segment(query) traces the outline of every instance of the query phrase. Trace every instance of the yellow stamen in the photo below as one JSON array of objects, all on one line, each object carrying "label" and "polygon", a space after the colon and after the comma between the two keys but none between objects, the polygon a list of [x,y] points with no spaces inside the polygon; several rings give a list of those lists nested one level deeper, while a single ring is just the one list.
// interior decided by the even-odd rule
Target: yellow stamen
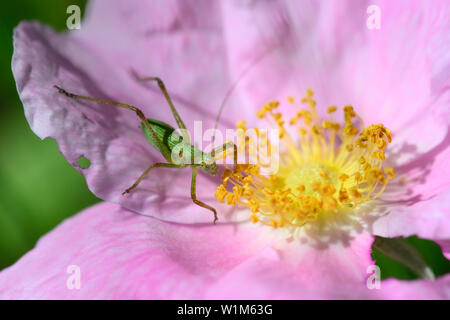
[{"label": "yellow stamen", "polygon": [[[216,189],[215,196],[219,202],[230,204],[247,206],[251,210],[250,220],[254,223],[261,223],[276,228],[287,226],[301,226],[308,222],[328,213],[337,214],[343,209],[353,209],[368,201],[375,199],[384,191],[388,182],[396,177],[395,169],[381,167],[386,157],[385,149],[392,140],[392,134],[382,123],[366,127],[351,105],[343,106],[344,119],[342,124],[332,119],[321,120],[316,110],[317,103],[313,98],[314,94],[312,90],[308,89],[305,96],[300,101],[306,108],[296,111],[293,117],[287,122],[283,119],[279,101],[270,101],[257,112],[257,117],[265,118],[279,129],[281,146],[279,171],[273,175],[265,175],[261,173],[262,164],[252,164],[238,165],[236,172],[229,169],[225,170],[222,176],[222,184]],[[338,109],[335,105],[326,109],[331,118]],[[297,132],[299,136],[299,146],[295,141],[289,132]],[[246,129],[245,121],[240,121],[236,126],[241,129]],[[287,97],[288,102],[295,107],[295,98]],[[297,130],[287,130],[287,126],[295,126]],[[269,141],[269,148],[275,148]]]}]

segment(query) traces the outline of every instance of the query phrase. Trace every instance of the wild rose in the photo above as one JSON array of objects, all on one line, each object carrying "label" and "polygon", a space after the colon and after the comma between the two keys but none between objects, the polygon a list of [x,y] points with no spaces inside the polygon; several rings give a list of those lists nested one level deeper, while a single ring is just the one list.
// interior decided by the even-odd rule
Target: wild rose
[{"label": "wild rose", "polygon": [[[444,250],[448,250],[450,227],[448,223],[450,190],[448,162],[449,157],[448,56],[449,5],[444,1],[377,2],[382,13],[381,29],[366,28],[368,2],[254,2],[170,2],[118,1],[96,2],[91,4],[81,30],[59,35],[38,23],[22,23],[14,33],[13,71],[28,121],[37,136],[56,138],[61,152],[86,178],[90,190],[107,202],[90,208],[68,220],[42,239],[35,248],[17,263],[0,274],[0,298],[252,298],[256,299],[341,298],[449,298],[450,275],[431,280],[408,281],[384,280],[379,290],[368,290],[368,268],[374,264],[370,256],[374,235],[389,237],[416,235],[441,243]],[[257,111],[269,100],[285,101],[286,96],[298,96],[308,88],[314,88],[318,113],[325,114],[326,106],[352,104],[367,125],[381,123],[392,132],[392,142],[386,149],[387,168],[394,168],[397,173],[381,195],[345,216],[318,225],[313,221],[297,228],[294,237],[287,238],[282,227],[276,229],[249,221],[251,210],[244,207],[231,211],[224,205],[213,203],[219,210],[219,224],[212,225],[209,213],[194,205],[189,196],[189,171],[157,169],[127,198],[120,195],[150,164],[161,160],[160,154],[151,148],[139,128],[139,121],[133,113],[110,106],[71,100],[54,90],[55,84],[80,94],[124,102],[141,107],[148,117],[174,123],[161,92],[140,86],[130,74],[130,68],[144,75],[162,77],[188,128],[193,128],[193,120],[202,120],[204,128],[213,127],[217,111],[225,93],[246,67],[267,51],[271,51],[242,78],[224,111],[221,128],[233,127],[238,120],[246,120],[249,127],[265,126],[256,116]],[[211,204],[215,201],[213,195],[220,181],[200,175],[198,185],[198,198]],[[79,290],[69,290],[67,268],[73,265],[81,269],[81,286]],[[91,164],[86,170],[76,164],[80,156],[89,159]]]}]

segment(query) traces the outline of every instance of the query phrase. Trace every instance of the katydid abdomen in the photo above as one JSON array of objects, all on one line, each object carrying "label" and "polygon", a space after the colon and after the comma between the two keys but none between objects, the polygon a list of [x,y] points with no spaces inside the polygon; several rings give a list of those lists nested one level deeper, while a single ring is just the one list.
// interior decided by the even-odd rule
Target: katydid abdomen
[{"label": "katydid abdomen", "polygon": [[[192,164],[200,164],[203,162],[207,165],[214,163],[214,159],[208,154],[183,141],[183,137],[171,126],[164,122],[153,119],[147,119],[158,140],[170,150],[170,156],[165,159],[170,163],[189,165]],[[162,144],[157,142],[144,123],[142,121],[141,127],[146,137],[150,144],[164,155],[164,154],[159,147]]]}]

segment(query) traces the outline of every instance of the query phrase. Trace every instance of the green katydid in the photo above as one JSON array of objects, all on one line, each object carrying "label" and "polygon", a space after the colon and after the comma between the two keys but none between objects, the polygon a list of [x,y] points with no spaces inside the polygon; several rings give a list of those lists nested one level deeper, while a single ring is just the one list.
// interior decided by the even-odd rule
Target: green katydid
[{"label": "green katydid", "polygon": [[[218,172],[218,167],[215,160],[215,156],[223,153],[232,147],[234,154],[234,169],[236,169],[237,161],[237,146],[232,142],[228,142],[221,146],[214,149],[209,153],[205,153],[190,144],[189,136],[186,133],[186,127],[175,107],[162,80],[157,77],[139,78],[138,81],[155,81],[161,90],[170,108],[179,128],[183,133],[181,137],[173,127],[166,123],[153,119],[147,118],[141,110],[131,105],[102,99],[73,94],[58,86],[54,86],[59,92],[70,98],[88,100],[113,105],[134,111],[141,121],[141,127],[149,143],[163,155],[167,162],[155,163],[148,167],[134,183],[134,184],[123,192],[123,196],[136,188],[149,173],[153,169],[158,167],[175,168],[183,168],[190,166],[192,170],[191,191],[191,198],[194,203],[213,212],[214,216],[214,224],[218,219],[216,209],[198,200],[196,194],[196,187],[197,167],[209,174],[213,176]],[[173,160],[172,155],[175,150],[177,157],[177,164]]]}]

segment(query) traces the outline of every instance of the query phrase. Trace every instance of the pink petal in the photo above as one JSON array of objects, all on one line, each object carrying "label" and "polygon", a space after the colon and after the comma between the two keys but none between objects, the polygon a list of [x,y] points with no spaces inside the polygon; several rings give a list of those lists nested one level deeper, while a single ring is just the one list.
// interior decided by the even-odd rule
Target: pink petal
[{"label": "pink petal", "polygon": [[450,260],[450,240],[440,240],[436,241],[440,246],[442,250],[443,255],[448,259]]},{"label": "pink petal", "polygon": [[325,108],[332,104],[342,106],[349,103],[354,105],[367,124],[374,123],[383,123],[394,132],[395,151],[402,147],[402,154],[394,156],[396,166],[407,163],[426,152],[448,151],[449,98],[448,73],[450,69],[450,55],[446,54],[450,27],[450,7],[446,1],[377,1],[381,11],[381,30],[371,30],[366,27],[366,19],[370,16],[366,12],[371,2],[340,1],[336,2],[280,1],[276,2],[249,2],[246,6],[238,2],[224,2],[224,22],[232,69],[240,69],[269,50],[265,57],[246,77],[242,89],[253,106],[257,107],[271,99],[285,100],[286,95],[298,96],[310,87],[315,90],[319,106]]},{"label": "pink petal", "polygon": [[331,244],[325,248],[317,248],[295,242],[281,250],[267,249],[257,254],[234,269],[212,286],[208,293],[206,298],[218,299],[352,299],[370,298],[373,294],[366,286],[367,275],[366,269],[374,263],[370,257],[370,248],[373,238],[365,234],[361,234],[351,241],[349,245]]},{"label": "pink petal", "polygon": [[372,229],[374,234],[386,237],[391,237],[417,235],[420,237],[437,241],[444,241],[445,244],[450,238],[450,188],[427,201],[415,201],[407,202],[403,205],[389,204],[380,204],[379,209],[384,212],[384,215],[375,221]]},{"label": "pink petal", "polygon": [[[78,168],[86,177],[90,188],[97,196],[145,214],[180,222],[210,221],[211,217],[205,210],[190,210],[189,187],[191,172],[167,169],[155,170],[136,192],[126,199],[120,195],[151,163],[162,160],[147,143],[137,128],[139,121],[132,113],[109,106],[74,102],[56,93],[51,87],[56,83],[76,92],[128,102],[140,106],[167,105],[159,92],[148,90],[136,84],[129,74],[130,67],[146,75],[160,75],[166,82],[190,128],[194,119],[203,119],[209,127],[215,115],[206,106],[218,106],[231,82],[250,64],[256,61],[269,49],[276,48],[261,60],[242,80],[231,102],[247,101],[243,105],[231,103],[226,109],[225,118],[231,120],[239,109],[239,117],[252,116],[256,107],[269,99],[302,92],[307,86],[315,88],[321,104],[354,102],[368,122],[383,122],[393,130],[397,146],[391,150],[393,164],[406,179],[407,186],[397,185],[400,191],[388,190],[384,196],[390,212],[399,209],[392,221],[412,222],[403,234],[414,233],[420,236],[434,234],[437,240],[449,239],[447,219],[434,221],[427,230],[416,222],[426,220],[413,205],[424,206],[432,205],[420,202],[437,197],[449,187],[447,162],[450,156],[448,126],[448,58],[446,47],[449,22],[446,2],[379,2],[382,13],[382,29],[369,31],[365,26],[367,3],[318,3],[304,2],[256,3],[248,5],[240,3],[203,4],[193,11],[194,2],[166,2],[164,7],[138,1],[136,10],[126,1],[115,1],[106,8],[99,2],[94,2],[81,31],[59,36],[37,24],[23,24],[16,30],[13,69],[27,117],[34,131],[42,138],[49,136],[57,139],[61,151],[73,166],[82,154],[93,163],[89,169]],[[215,182],[202,176],[199,180],[199,198],[216,206],[212,193]],[[392,227],[382,219],[374,226],[377,234],[399,235],[400,225]],[[150,116],[173,123],[172,117],[166,108],[153,108]],[[208,68],[199,75],[198,70],[208,60]],[[226,56],[230,61],[229,71],[226,64]],[[439,225],[439,232],[432,231]]]},{"label": "pink petal", "polygon": [[[450,56],[445,54],[450,26],[450,8],[446,1],[394,1],[377,1],[381,11],[381,30],[371,30],[366,27],[366,21],[369,15],[365,10],[374,3],[367,1],[314,2],[308,1],[280,1],[276,2],[223,2],[225,33],[233,70],[242,68],[269,50],[264,58],[245,79],[245,92],[255,108],[270,99],[284,99],[288,95],[298,96],[307,88],[312,87],[321,106],[353,104],[369,123],[383,122],[396,133],[400,130],[405,130],[413,120],[419,120],[425,116],[443,114],[447,110],[448,100],[442,101],[446,93],[448,78],[445,73],[450,65]],[[415,137],[437,144],[436,138],[446,133],[441,129],[430,137]]]},{"label": "pink petal", "polygon": [[[427,285],[425,294],[415,282],[400,282],[391,290],[383,290],[384,282],[381,283],[381,291],[367,289],[368,267],[374,264],[369,255],[373,238],[366,234],[330,234],[327,242],[318,243],[313,241],[318,234],[302,240],[287,241],[278,231],[267,227],[245,224],[199,225],[174,224],[135,214],[114,204],[103,203],[90,208],[67,220],[39,241],[35,248],[15,264],[0,273],[0,299],[203,299],[207,298],[234,299],[281,299],[318,298],[336,299],[349,298],[388,298],[394,295],[406,296],[435,297],[448,289],[448,281],[436,281],[444,287]],[[80,288],[76,289],[67,285],[74,272],[67,272],[69,267],[80,269]],[[406,287],[412,288],[408,293]]]},{"label": "pink petal", "polygon": [[[176,125],[166,101],[156,85],[149,84],[150,90],[142,87],[130,75],[131,69],[141,76],[158,76],[164,80],[180,113],[188,128],[193,129],[193,121],[202,120],[206,129],[212,126],[217,114],[217,110],[229,86],[223,41],[220,32],[220,12],[215,4],[205,0],[195,1],[190,0],[186,1],[170,0],[162,3],[134,0],[130,6],[130,0],[114,0],[107,3],[93,1],[88,8],[87,17],[80,32],[73,35],[75,39],[85,42],[97,54],[98,58],[108,62],[109,66],[114,66],[113,71],[118,72],[117,76],[107,79],[98,76],[95,83],[101,83],[108,93],[127,97],[148,112],[148,116]],[[204,69],[204,63],[209,64]]]},{"label": "pink petal", "polygon": [[[307,1],[281,1],[277,2],[248,2],[246,6],[239,2],[224,2],[224,21],[232,68],[238,69],[271,50],[246,77],[241,89],[251,104],[258,106],[270,99],[284,100],[287,95],[297,96],[310,87],[315,90],[319,106],[353,104],[367,124],[382,122],[393,131],[394,141],[387,154],[388,160],[387,166],[393,166],[398,172],[398,178],[391,183],[381,198],[385,201],[373,210],[389,212],[403,222],[409,222],[401,235],[412,233],[422,237],[433,233],[441,238],[450,239],[450,221],[445,210],[440,210],[430,218],[430,213],[413,209],[414,203],[423,207],[429,205],[421,202],[438,197],[450,187],[450,168],[448,164],[450,157],[450,94],[449,87],[450,57],[449,53],[450,7],[447,1],[379,1],[375,4],[381,9],[381,30],[371,30],[366,27],[367,14],[366,9],[374,2],[366,1],[313,2]],[[377,229],[378,234],[400,235],[402,223],[397,223],[396,232]],[[427,228],[418,222],[433,220]],[[434,230],[439,226],[439,234],[424,229]]]},{"label": "pink petal", "polygon": [[[135,0],[130,4],[130,0],[114,0],[106,6],[101,2],[91,2],[83,29],[79,37],[88,43],[113,65],[121,67],[128,72],[131,67],[143,75],[157,75],[165,81],[174,101],[188,128],[193,135],[193,121],[203,121],[203,130],[212,129],[220,107],[225,98],[226,94],[241,72],[250,65],[230,69],[227,44],[223,38],[223,31],[221,3],[204,0],[170,0],[163,3]],[[252,116],[256,106],[247,106],[242,103],[239,94],[235,93],[229,98],[221,117],[220,124],[226,128],[234,128],[237,121],[236,115],[243,116],[247,108],[251,108]],[[141,89],[139,94],[144,96],[138,101],[143,105],[156,105],[166,107],[166,101],[160,96]],[[174,123],[172,115],[164,108],[153,108],[151,117],[160,118],[170,123]],[[113,77],[110,85],[115,87],[119,93],[124,88],[116,84]],[[137,84],[132,83],[134,91]]]},{"label": "pink petal", "polygon": [[[259,236],[252,229],[245,233],[237,233],[234,225],[217,226],[189,225],[167,223],[126,210],[115,204],[103,203],[92,207],[67,220],[39,241],[35,248],[14,265],[0,273],[0,299],[174,299],[181,298],[188,299],[201,298],[206,288],[216,279],[248,258],[253,252],[257,252],[262,244],[258,243]],[[66,284],[71,274],[67,273],[68,266],[80,267],[81,275],[81,288],[70,290]]]},{"label": "pink petal", "polygon": [[[119,203],[128,208],[147,215],[151,214],[163,219],[182,222],[212,222],[212,216],[208,210],[186,210],[191,201],[189,192],[191,176],[191,170],[155,169],[134,192],[125,197],[121,195],[152,163],[165,161],[149,144],[140,129],[140,120],[131,112],[108,105],[71,100],[60,94],[52,86],[56,84],[75,93],[129,103],[141,107],[147,116],[176,124],[163,96],[154,84],[145,87],[137,83],[130,73],[132,68],[142,76],[159,76],[165,81],[183,119],[192,132],[194,120],[203,120],[203,130],[212,129],[217,110],[229,85],[225,63],[224,46],[220,35],[216,10],[207,3],[198,10],[187,10],[194,3],[182,2],[164,2],[156,7],[148,2],[136,2],[137,8],[129,7],[129,1],[114,1],[113,3],[95,2],[81,30],[59,35],[48,28],[36,23],[22,23],[14,32],[14,44],[13,71],[26,116],[34,132],[41,138],[52,137],[58,141],[59,149],[70,163],[85,176],[90,190],[99,197],[110,202]],[[218,181],[199,173],[197,198],[213,205],[218,206],[212,194]],[[90,169],[82,169],[77,164],[77,159],[83,155],[91,161]],[[206,61],[209,68],[200,68]],[[166,16],[160,18],[160,11],[165,12]]]},{"label": "pink petal", "polygon": [[450,299],[450,274],[439,278],[433,281],[428,280],[404,281],[393,279],[388,279],[382,282],[379,290],[377,294],[385,299],[402,299],[425,300],[437,300],[439,299],[446,300]]}]

